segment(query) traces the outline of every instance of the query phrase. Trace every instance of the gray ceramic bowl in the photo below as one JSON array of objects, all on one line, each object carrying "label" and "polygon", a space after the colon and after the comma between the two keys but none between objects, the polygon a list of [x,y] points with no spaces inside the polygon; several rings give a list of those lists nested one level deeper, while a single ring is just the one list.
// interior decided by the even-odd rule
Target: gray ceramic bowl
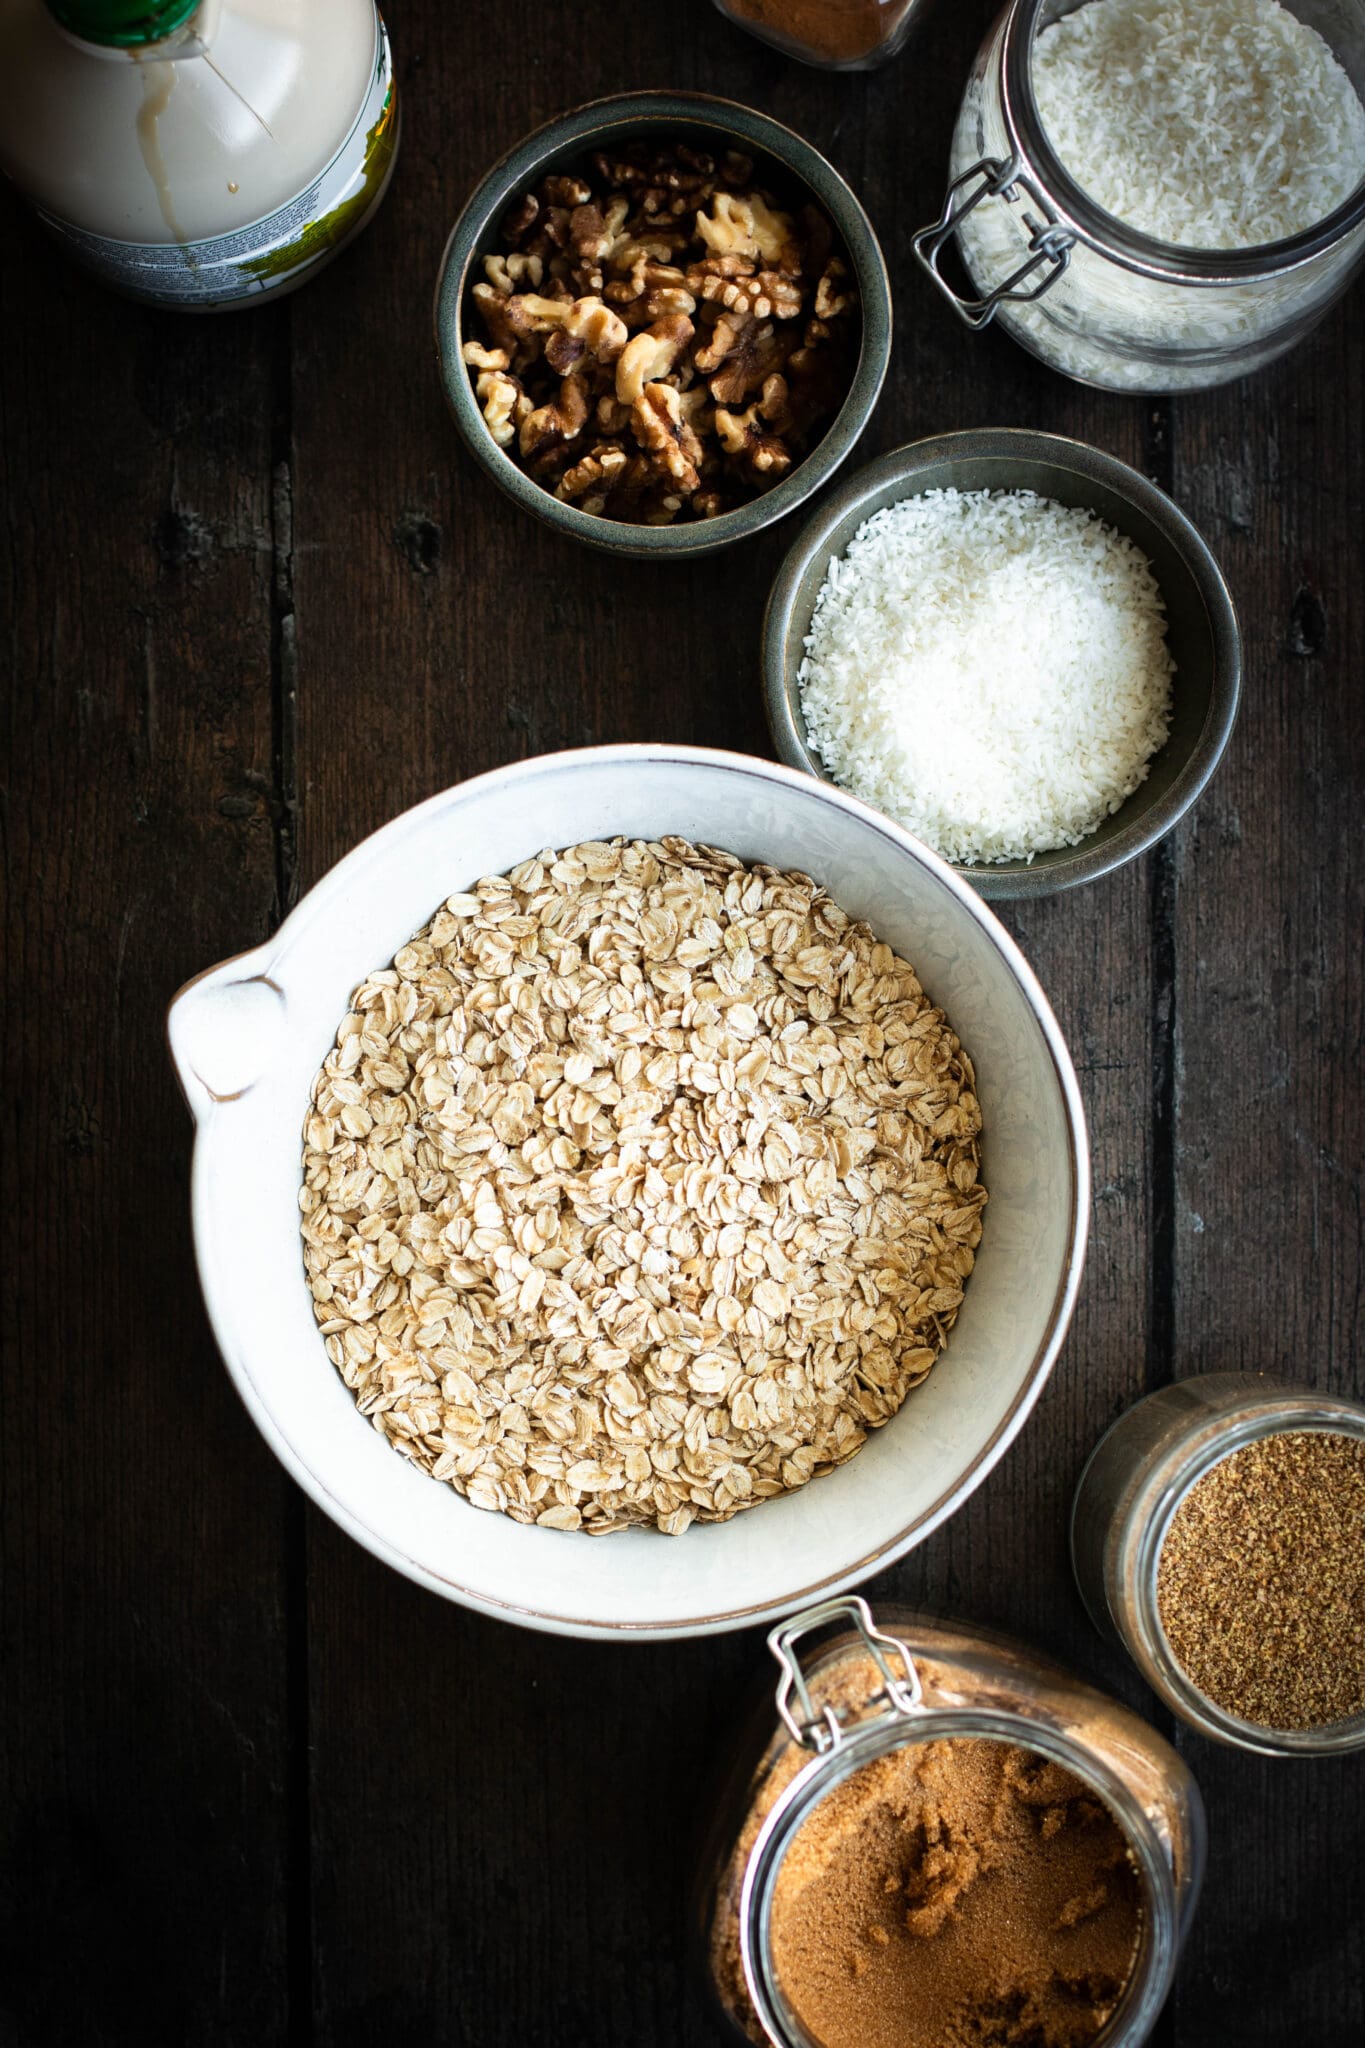
[{"label": "gray ceramic bowl", "polygon": [[863,522],[884,506],[932,488],[1031,490],[1069,506],[1087,506],[1139,546],[1152,564],[1167,606],[1169,645],[1176,664],[1171,731],[1139,789],[1091,835],[1077,845],[1012,863],[958,867],[981,895],[996,900],[1049,894],[1105,874],[1146,850],[1173,828],[1203,790],[1223,755],[1238,709],[1241,666],[1240,634],[1232,601],[1216,561],[1198,531],[1167,495],[1115,457],[1064,437],[1013,429],[978,429],[929,439],[895,450],[847,478],[798,535],[774,584],[763,627],[763,672],[768,722],[778,754],[788,764],[832,781],[807,738],[796,681],[813,612],[831,558],[840,554]]},{"label": "gray ceramic bowl", "polygon": [[[892,318],[890,292],[881,251],[868,218],[846,182],[820,154],[780,123],[734,102],[698,94],[641,92],[594,101],[557,119],[525,139],[492,169],[470,197],[448,240],[436,291],[435,322],[442,381],[455,422],[472,454],[498,485],[524,509],[561,532],[605,551],[658,558],[696,556],[752,535],[794,510],[831,477],[850,452],[877,402],[889,360]],[[461,354],[465,298],[481,257],[501,249],[498,227],[515,194],[557,167],[571,168],[595,148],[653,135],[739,150],[754,158],[759,181],[807,193],[828,217],[850,261],[861,296],[861,350],[846,400],[811,453],[772,489],[748,504],[710,520],[655,527],[609,521],[557,500],[513,461],[490,437]]]}]

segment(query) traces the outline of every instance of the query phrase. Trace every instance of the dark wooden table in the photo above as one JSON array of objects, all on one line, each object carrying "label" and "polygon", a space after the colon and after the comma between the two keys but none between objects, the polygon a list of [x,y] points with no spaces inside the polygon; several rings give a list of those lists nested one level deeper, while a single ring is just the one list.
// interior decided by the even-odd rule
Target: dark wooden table
[{"label": "dark wooden table", "polygon": [[[1065,1562],[1064,1513],[1083,1455],[1122,1406],[1172,1375],[1247,1364],[1358,1392],[1361,1229],[1362,294],[1286,361],[1249,383],[1167,404],[1091,394],[1040,369],[999,334],[967,341],[911,265],[910,232],[939,207],[952,114],[989,5],[942,4],[886,73],[836,78],[780,60],[701,5],[391,5],[406,132],[392,194],[364,240],[295,299],[202,323],[121,304],[68,269],[17,205],[5,210],[3,375],[10,669],[6,1054],[0,2040],[6,2048],[102,2048],[102,2044],[702,2048],[714,2040],[682,1939],[688,1834],[763,1654],[760,1635],[622,1648],[536,1637],[450,1607],[392,1575],[302,1502],[249,1424],[214,1353],[192,1270],[186,1183],[191,1134],[162,1049],[164,1003],[192,972],[263,939],[293,899],[366,832],[427,794],[489,766],[583,741],[669,738],[768,752],[755,673],[760,607],[791,528],[692,567],[619,566],[550,536],[496,494],[458,448],[435,378],[429,304],[445,233],[475,177],[517,136],[576,100],[632,85],[713,89],[772,111],[827,152],[866,199],[897,293],[894,365],[862,457],[928,432],[984,423],[1044,426],[1095,441],[1156,477],[1199,522],[1228,572],[1246,629],[1246,702],[1223,770],[1192,821],[1159,851],[1088,891],[1005,913],[1057,1007],[1080,1070],[1095,1155],[1095,1225],[1083,1296],[1061,1364],[1022,1439],[952,1523],[868,1590],[1019,1631],[1150,1711],[1151,1700],[1086,1625]],[[1360,2048],[1365,1927],[1361,1762],[1262,1763],[1180,1736],[1208,1800],[1213,1848],[1205,1896],[1158,2040],[1173,2048]]]}]

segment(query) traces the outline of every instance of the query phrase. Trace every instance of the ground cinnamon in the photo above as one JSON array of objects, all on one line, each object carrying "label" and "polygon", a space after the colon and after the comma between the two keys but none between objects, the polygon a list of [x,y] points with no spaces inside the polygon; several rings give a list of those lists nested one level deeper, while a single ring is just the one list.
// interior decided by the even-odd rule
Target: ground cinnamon
[{"label": "ground cinnamon", "polygon": [[779,1873],[771,1923],[774,1963],[784,1994],[820,2048],[1023,2048],[1086,2048],[1105,2027],[1133,1970],[1141,1921],[1141,1886],[1127,1842],[1108,1810],[1077,1778],[1038,1754],[989,1740],[960,1738],[908,1745],[863,1768],[821,1803],[799,1832]]},{"label": "ground cinnamon", "polygon": [[893,35],[916,0],[721,0],[725,12],[783,46],[827,64],[854,63],[872,54]]}]

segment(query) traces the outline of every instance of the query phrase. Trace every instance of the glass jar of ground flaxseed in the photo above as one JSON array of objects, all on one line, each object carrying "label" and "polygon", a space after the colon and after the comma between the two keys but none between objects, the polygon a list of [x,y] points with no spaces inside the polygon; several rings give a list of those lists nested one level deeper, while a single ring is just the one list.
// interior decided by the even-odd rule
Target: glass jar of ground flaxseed
[{"label": "glass jar of ground flaxseed", "polygon": [[1195,1376],[1160,1389],[1128,1409],[1098,1443],[1079,1481],[1072,1512],[1071,1552],[1080,1593],[1096,1627],[1126,1648],[1145,1680],[1169,1708],[1205,1735],[1235,1747],[1276,1755],[1333,1755],[1365,1748],[1365,1404],[1242,1371]]},{"label": "glass jar of ground flaxseed", "polygon": [[944,2039],[1051,2040],[1129,2048],[1146,2040],[1164,2002],[1202,1874],[1205,1824],[1197,1785],[1176,1753],[1135,1715],[1031,1651],[1003,1638],[887,1609],[874,1621],[865,1600],[843,1597],[796,1615],[767,1639],[781,1670],[776,1696],[742,1747],[703,1862],[698,1921],[708,1976],[732,2039],[783,2048],[936,2048]]}]

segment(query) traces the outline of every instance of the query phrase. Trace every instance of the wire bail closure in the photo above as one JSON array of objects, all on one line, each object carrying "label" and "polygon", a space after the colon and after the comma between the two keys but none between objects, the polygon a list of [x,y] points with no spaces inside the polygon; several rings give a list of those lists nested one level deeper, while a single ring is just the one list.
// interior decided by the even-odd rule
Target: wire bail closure
[{"label": "wire bail closure", "polygon": [[[908,1716],[922,1710],[922,1684],[907,1644],[877,1629],[866,1601],[857,1595],[832,1600],[799,1613],[769,1632],[767,1643],[782,1670],[776,1696],[777,1713],[793,1738],[802,1746],[824,1756],[838,1747],[844,1736],[843,1722],[830,1704],[817,1713],[795,1645],[810,1633],[838,1622],[852,1624],[882,1678],[883,1688],[879,1696],[893,1713]],[[903,1675],[896,1675],[887,1652],[898,1658]]]},{"label": "wire bail closure", "polygon": [[[1029,302],[1042,298],[1067,268],[1076,237],[1064,227],[1040,188],[1021,168],[1017,155],[1007,160],[985,157],[951,182],[939,220],[918,231],[911,240],[915,256],[967,327],[977,331],[989,325],[1002,301]],[[1031,201],[1041,219],[1024,209],[1021,218],[1029,233],[1029,257],[984,298],[970,299],[958,293],[939,268],[940,253],[954,239],[963,220],[986,199],[1001,197],[1012,206],[1022,196]],[[1046,266],[1046,273],[1028,290],[1019,288]],[[959,197],[978,181],[964,199]]]}]

